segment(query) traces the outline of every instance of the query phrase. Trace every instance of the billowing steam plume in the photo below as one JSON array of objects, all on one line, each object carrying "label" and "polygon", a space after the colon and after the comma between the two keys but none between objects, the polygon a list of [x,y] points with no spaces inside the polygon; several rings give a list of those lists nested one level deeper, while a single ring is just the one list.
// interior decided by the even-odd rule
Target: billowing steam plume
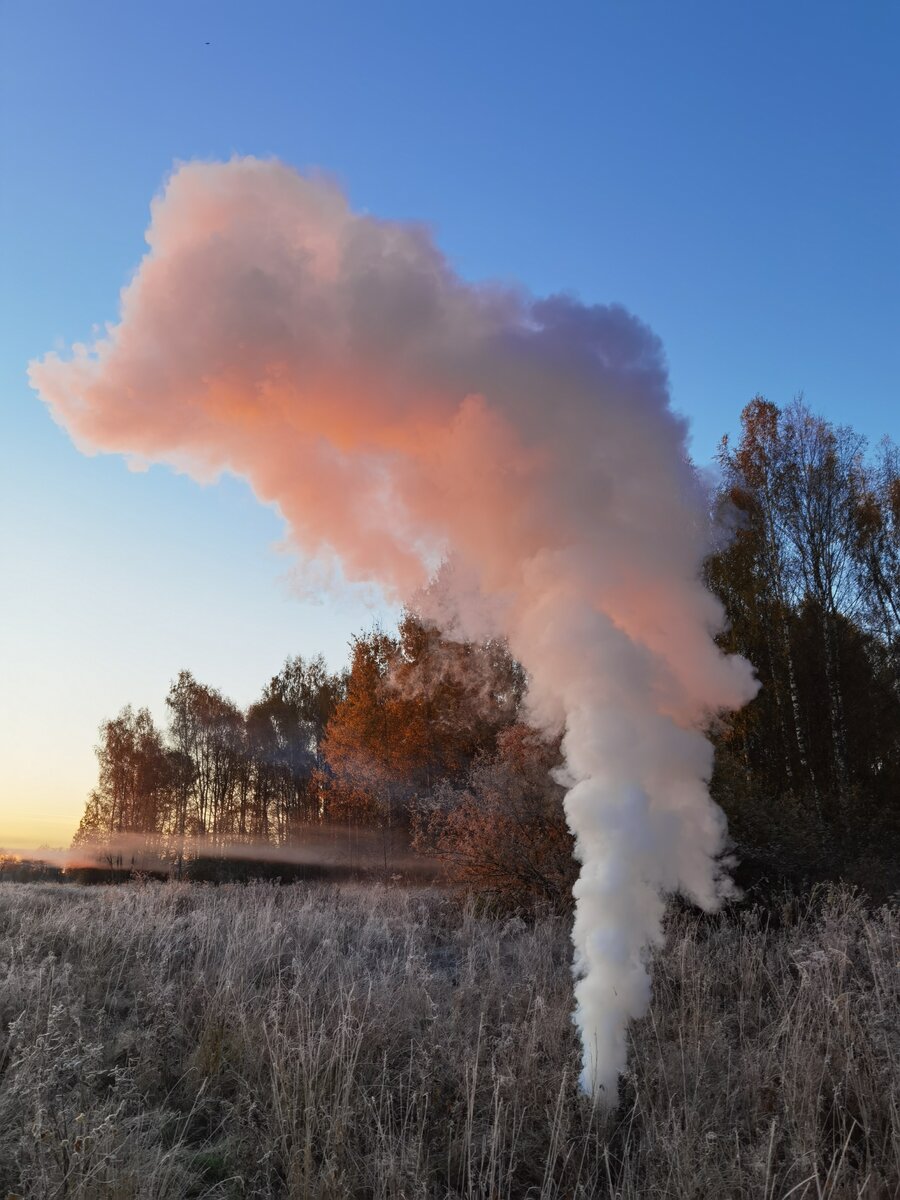
[{"label": "billowing steam plume", "polygon": [[76,345],[70,361],[50,354],[30,367],[32,384],[84,452],[118,451],[138,462],[164,462],[205,481],[227,470],[247,479],[260,499],[278,506],[302,555],[337,559],[350,580],[377,580],[394,599],[412,596],[446,558],[443,586],[427,594],[444,629],[470,637],[503,634],[530,675],[530,718],[545,729],[564,729],[566,808],[581,865],[574,930],[577,1022],[583,1041],[583,1087],[611,1098],[626,1056],[626,1023],[648,1005],[645,949],[659,939],[663,892],[677,889],[712,909],[726,887],[715,866],[724,819],[707,794],[713,752],[700,727],[711,712],[742,705],[756,690],[747,662],[722,656],[712,640],[722,613],[697,576],[709,539],[705,497],[686,455],[684,421],[670,410],[661,345],[649,329],[620,307],[587,307],[566,296],[535,299],[523,291],[471,285],[456,276],[423,227],[353,213],[338,187],[270,160],[180,166],[153,204],[147,255],[121,297],[121,320],[91,347]]}]

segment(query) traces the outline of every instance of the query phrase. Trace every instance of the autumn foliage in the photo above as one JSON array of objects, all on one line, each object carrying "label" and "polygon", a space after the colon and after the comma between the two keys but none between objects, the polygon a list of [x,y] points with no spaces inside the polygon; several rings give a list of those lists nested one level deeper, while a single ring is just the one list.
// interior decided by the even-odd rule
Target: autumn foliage
[{"label": "autumn foliage", "polygon": [[739,442],[722,444],[719,513],[732,526],[732,538],[707,564],[709,584],[723,602],[730,623],[722,645],[749,658],[763,683],[756,699],[726,722],[718,734],[714,795],[728,813],[733,835],[770,867],[826,875],[843,874],[876,891],[892,890],[900,828],[900,466],[895,448],[885,441],[874,458],[867,456],[864,440],[850,429],[831,425],[798,400],[783,411],[759,396],[744,409]]},{"label": "autumn foliage", "polygon": [[455,877],[482,895],[524,907],[536,901],[564,911],[570,906],[575,878],[574,841],[565,821],[562,800],[565,788],[553,779],[552,770],[560,763],[559,742],[549,742],[529,727],[517,722],[500,733],[494,753],[477,759],[461,786],[445,780],[417,813],[416,845],[440,856]]},{"label": "autumn foliage", "polygon": [[[138,834],[182,865],[185,840],[202,838],[212,855],[238,841],[290,847],[332,830],[337,843],[353,845],[354,831],[366,831],[386,869],[415,853],[438,860],[447,879],[510,905],[569,905],[576,864],[562,805],[563,788],[553,777],[560,745],[529,728],[522,703],[526,679],[502,642],[456,643],[409,611],[394,633],[375,628],[352,639],[348,670],[333,674],[321,658],[289,658],[246,711],[184,670],[169,688],[166,729],[158,730],[148,710],[127,708],[100,728],[98,783],[88,799],[75,842],[88,848],[123,834]],[[743,410],[739,439],[721,444],[719,488],[710,501],[721,531],[720,548],[706,562],[706,580],[723,604],[729,622],[720,644],[750,659],[763,685],[755,700],[723,721],[710,714],[716,754],[712,793],[726,812],[739,858],[772,876],[848,877],[879,895],[896,889],[900,825],[900,460],[887,441],[871,456],[861,436],[818,417],[799,400],[784,410],[758,396]]]}]

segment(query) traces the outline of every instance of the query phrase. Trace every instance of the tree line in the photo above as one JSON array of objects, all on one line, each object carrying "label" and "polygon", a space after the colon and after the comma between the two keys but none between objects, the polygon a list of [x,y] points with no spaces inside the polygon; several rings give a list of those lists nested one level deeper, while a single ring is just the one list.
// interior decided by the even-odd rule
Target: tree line
[{"label": "tree line", "polygon": [[758,396],[742,412],[740,438],[733,444],[723,440],[719,457],[722,479],[716,501],[720,517],[731,524],[732,537],[706,564],[708,583],[724,604],[730,628],[720,641],[725,649],[741,653],[754,664],[762,685],[756,698],[739,713],[731,715],[718,731],[713,793],[729,815],[734,836],[773,863],[829,874],[848,873],[873,890],[898,887],[895,864],[900,824],[900,462],[896,446],[886,439],[871,453],[862,435],[817,416],[800,398],[784,409]]},{"label": "tree line", "polygon": [[426,849],[426,835],[435,837],[434,796],[465,784],[473,767],[504,753],[504,732],[516,725],[525,685],[524,672],[499,640],[479,644],[452,642],[408,611],[393,635],[377,628],[353,637],[348,669],[330,673],[322,657],[289,657],[246,711],[182,670],[166,696],[167,722],[160,730],[148,709],[128,706],[101,726],[97,753],[99,772],[73,842],[79,848],[127,846],[135,836],[142,847],[180,861],[185,844],[207,860],[237,844],[285,847],[304,845],[320,830],[333,830],[338,848],[343,830],[379,832],[378,844],[391,858]]},{"label": "tree line", "polygon": [[[186,841],[202,839],[210,855],[238,841],[283,846],[299,845],[317,829],[376,829],[390,844],[439,858],[452,878],[513,903],[567,903],[574,872],[571,841],[562,812],[562,789],[549,775],[560,753],[523,722],[524,673],[501,642],[455,643],[408,611],[393,634],[376,628],[353,638],[348,669],[331,673],[322,658],[290,657],[246,711],[184,670],[168,690],[166,727],[159,729],[146,708],[127,708],[100,729],[98,782],[89,798],[74,842],[86,847],[134,834],[174,856]],[[723,539],[705,565],[706,582],[723,603],[729,623],[720,645],[751,660],[763,684],[757,697],[739,713],[711,717],[716,753],[712,793],[727,814],[740,857],[760,873],[849,876],[877,893],[895,889],[900,825],[900,467],[897,449],[887,440],[872,454],[860,434],[815,415],[801,399],[782,409],[758,396],[742,412],[740,437],[721,445],[719,482],[711,501]]]}]

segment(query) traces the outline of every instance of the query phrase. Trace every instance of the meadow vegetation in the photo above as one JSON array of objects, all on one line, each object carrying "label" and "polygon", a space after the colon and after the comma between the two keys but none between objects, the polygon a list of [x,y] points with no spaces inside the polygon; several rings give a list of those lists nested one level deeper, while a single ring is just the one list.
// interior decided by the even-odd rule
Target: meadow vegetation
[{"label": "meadow vegetation", "polygon": [[564,915],[502,916],[445,892],[355,885],[131,883],[114,888],[8,883],[0,891],[0,1194],[32,1198],[171,1200],[255,1197],[403,1200],[606,1197],[628,1200],[733,1198],[887,1200],[900,1192],[900,922],[896,908],[869,909],[849,890],[822,889],[802,901],[786,896],[766,910],[748,905],[706,918],[673,906],[653,969],[654,996],[648,1015],[633,1027],[628,1070],[608,1110],[577,1094],[579,1050],[573,1025],[568,920]]}]

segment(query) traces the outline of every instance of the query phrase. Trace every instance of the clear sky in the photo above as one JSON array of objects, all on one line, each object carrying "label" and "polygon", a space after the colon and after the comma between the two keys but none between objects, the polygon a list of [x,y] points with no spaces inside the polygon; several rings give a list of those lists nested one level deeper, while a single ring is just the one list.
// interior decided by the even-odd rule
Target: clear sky
[{"label": "clear sky", "polygon": [[593,0],[589,3],[272,2],[5,0],[0,13],[0,204],[2,336],[0,340],[0,514],[4,544],[0,634],[0,846],[68,843],[93,778],[97,726],[125,703],[148,704],[161,718],[168,682],[184,666],[246,705],[288,653],[323,651],[334,666],[344,661],[348,636],[380,613],[356,597],[299,597],[276,545],[283,527],[236,479],[203,488],[162,468],[132,474],[120,459],[82,457],[26,385],[27,360],[82,338],[117,315],[118,293],[143,254],[149,202],[176,160],[273,154],[300,168],[322,167],[340,179],[356,207],[384,216],[425,220],[462,275],[520,281],[536,292],[568,290],[591,302],[621,301],[654,327],[667,345],[674,404],[692,418],[697,461],[706,461],[754,392],[781,403],[801,389],[814,408],[875,438],[898,430],[900,278],[900,7],[892,0],[730,3],[719,0]]}]

